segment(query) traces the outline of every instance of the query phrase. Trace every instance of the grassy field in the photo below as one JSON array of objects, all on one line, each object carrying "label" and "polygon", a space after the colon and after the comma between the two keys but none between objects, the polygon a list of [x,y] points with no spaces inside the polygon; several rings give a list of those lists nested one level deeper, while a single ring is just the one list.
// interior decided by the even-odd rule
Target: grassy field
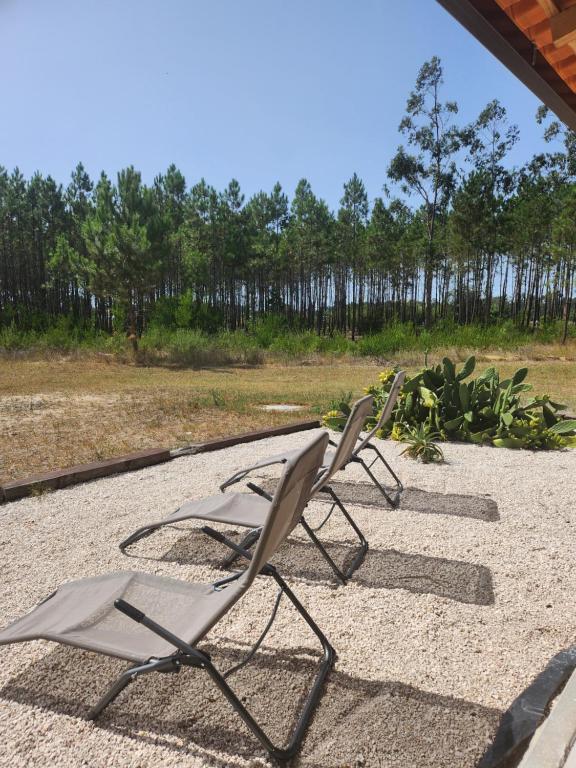
[{"label": "grassy field", "polygon": [[[279,317],[269,316],[252,323],[245,329],[208,333],[192,328],[173,328],[151,324],[139,339],[138,362],[143,365],[172,365],[195,368],[230,365],[292,364],[304,361],[334,359],[385,360],[400,355],[421,360],[426,350],[484,350],[497,349],[508,354],[518,354],[526,359],[539,350],[545,355],[558,357],[569,355],[576,358],[576,326],[570,326],[569,344],[563,347],[557,343],[562,334],[562,325],[556,322],[531,330],[520,328],[509,320],[489,325],[458,325],[446,321],[437,323],[429,331],[408,323],[390,323],[378,332],[361,335],[355,340],[344,334],[319,335],[311,330],[289,329]],[[22,330],[13,325],[0,325],[0,351],[42,355],[59,354],[104,354],[113,356],[121,362],[133,361],[133,353],[124,333],[105,334],[90,327],[79,327],[66,318],[61,319],[42,330]]]},{"label": "grassy field", "polygon": [[[233,367],[195,370],[136,366],[117,363],[113,358],[88,356],[84,358],[25,359],[4,358],[0,363],[0,483],[39,472],[111,457],[141,449],[159,446],[172,448],[206,439],[307,418],[317,418],[342,393],[361,394],[365,386],[375,381],[384,364],[366,361],[303,365],[270,365],[258,367]],[[477,367],[481,370],[494,362],[507,375],[523,364],[530,367],[529,381],[537,392],[548,392],[576,411],[576,364],[571,353],[564,359],[513,361],[500,358],[487,354]],[[301,411],[288,413],[265,412],[258,407],[269,403],[291,403],[301,405]],[[423,364],[415,357],[405,356],[394,361],[412,371]],[[431,363],[442,357],[439,353],[430,358]]]}]

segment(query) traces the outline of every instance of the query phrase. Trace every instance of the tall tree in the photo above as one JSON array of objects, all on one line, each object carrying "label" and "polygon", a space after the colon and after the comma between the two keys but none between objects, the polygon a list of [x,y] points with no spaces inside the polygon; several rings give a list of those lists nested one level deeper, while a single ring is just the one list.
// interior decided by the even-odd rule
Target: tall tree
[{"label": "tall tree", "polygon": [[84,224],[83,233],[90,260],[88,269],[92,291],[97,296],[104,299],[112,297],[126,317],[128,335],[134,350],[138,347],[138,322],[142,315],[144,295],[154,288],[159,277],[160,269],[157,238],[162,234],[153,191],[142,185],[141,176],[132,166],[118,173],[118,186],[116,191],[103,173],[95,189],[95,208]]},{"label": "tall tree", "polygon": [[443,103],[440,98],[440,91],[443,84],[443,72],[439,57],[434,57],[420,68],[414,89],[407,102],[406,113],[399,126],[399,130],[406,140],[408,148],[399,147],[388,169],[388,178],[400,183],[403,192],[409,195],[417,195],[423,200],[427,237],[427,247],[424,269],[424,318],[426,327],[430,327],[432,322],[432,303],[433,283],[436,254],[436,226],[439,215],[447,206],[454,188],[456,169],[454,157],[461,144],[460,130],[450,121],[458,109],[456,102],[448,101]]},{"label": "tall tree", "polygon": [[340,208],[338,214],[339,254],[338,271],[338,290],[336,296],[336,308],[340,313],[340,325],[345,330],[347,325],[346,306],[348,295],[348,275],[351,274],[351,300],[350,327],[352,339],[355,339],[358,323],[358,314],[362,316],[363,296],[363,286],[362,275],[364,267],[363,262],[364,237],[369,212],[368,197],[363,183],[355,172],[351,179],[344,184],[344,192],[340,202]]},{"label": "tall tree", "polygon": [[[464,130],[464,140],[469,152],[469,158],[475,166],[468,185],[477,191],[476,216],[476,227],[481,230],[482,250],[485,257],[482,270],[485,275],[485,288],[483,320],[486,324],[490,320],[497,255],[502,245],[502,234],[501,229],[507,197],[513,189],[513,174],[504,164],[504,160],[518,140],[519,135],[517,126],[508,124],[506,109],[496,100],[492,100],[481,112],[477,120]],[[483,275],[480,275],[480,288],[482,288]]]}]

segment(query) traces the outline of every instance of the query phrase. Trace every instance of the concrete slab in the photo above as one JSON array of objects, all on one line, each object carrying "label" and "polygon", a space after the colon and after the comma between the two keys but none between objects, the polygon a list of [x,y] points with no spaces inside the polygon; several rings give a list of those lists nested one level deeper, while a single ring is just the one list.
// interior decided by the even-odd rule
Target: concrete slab
[{"label": "concrete slab", "polygon": [[264,411],[271,412],[288,412],[299,411],[303,410],[304,406],[293,404],[279,403],[277,404],[268,404],[260,406],[259,405],[259,409]]},{"label": "concrete slab", "polygon": [[562,692],[555,701],[548,717],[536,732],[518,768],[576,768],[576,752],[574,748],[576,740],[576,672],[574,672]]}]

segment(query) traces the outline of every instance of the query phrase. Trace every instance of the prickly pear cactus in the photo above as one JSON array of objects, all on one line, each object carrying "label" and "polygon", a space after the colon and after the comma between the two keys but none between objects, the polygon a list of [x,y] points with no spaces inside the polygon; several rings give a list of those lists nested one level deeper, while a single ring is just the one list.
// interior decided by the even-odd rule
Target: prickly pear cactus
[{"label": "prickly pear cactus", "polygon": [[[491,366],[475,378],[471,378],[476,368],[476,359],[471,355],[459,369],[447,356],[440,365],[425,368],[415,375],[406,378],[391,419],[379,432],[379,436],[402,441],[414,429],[421,425],[439,435],[441,440],[462,441],[507,448],[542,449],[560,449],[566,447],[576,447],[576,420],[565,420],[558,414],[565,406],[550,399],[548,395],[526,397],[533,387],[525,382],[529,369],[520,367],[511,378],[502,380],[497,369]],[[365,389],[366,393],[374,395],[374,412],[365,425],[368,430],[376,425],[386,401],[396,370],[388,369],[380,374],[378,383]],[[343,428],[349,411],[349,402],[334,405],[324,417],[324,426],[339,430]]]}]

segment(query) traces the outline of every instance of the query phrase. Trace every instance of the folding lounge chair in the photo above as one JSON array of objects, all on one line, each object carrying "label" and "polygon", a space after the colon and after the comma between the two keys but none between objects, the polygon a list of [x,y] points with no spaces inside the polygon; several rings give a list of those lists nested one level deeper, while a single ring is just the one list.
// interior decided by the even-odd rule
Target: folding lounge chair
[{"label": "folding lounge chair", "polygon": [[[331,498],[333,503],[323,522],[314,530],[302,515],[299,521],[312,541],[330,566],[338,580],[343,584],[361,564],[368,548],[368,544],[362,533],[334,491],[329,485],[330,478],[348,462],[364,423],[372,408],[373,396],[366,396],[357,402],[353,407],[339,444],[332,453],[330,465],[322,468],[311,490],[309,500],[319,493],[327,493]],[[251,529],[239,546],[248,550],[258,539],[271,502],[271,496],[252,482],[247,485],[254,493],[224,493],[196,501],[190,501],[162,520],[149,523],[136,530],[119,544],[121,551],[165,525],[192,519],[215,522],[244,527]],[[336,564],[316,535],[337,506],[359,540],[359,547],[352,561],[345,571]],[[244,478],[252,469],[292,460],[299,451],[291,451],[289,455],[269,459],[237,474],[223,485],[222,489]],[[205,525],[201,531],[233,550],[232,554],[222,563],[226,566],[230,566],[237,556],[233,542],[223,534]]]},{"label": "folding lounge chair", "polygon": [[[406,375],[405,371],[399,371],[394,378],[385,405],[375,426],[365,437],[359,437],[359,443],[353,451],[350,460],[361,465],[364,470],[392,508],[397,507],[404,487],[399,478],[376,446],[371,442],[376,433],[390,420]],[[379,460],[383,464],[395,482],[395,486],[392,497],[371,471],[372,466]],[[368,465],[360,454],[366,450],[372,450],[376,455],[372,462]],[[336,443],[330,439],[329,444],[335,447]]]},{"label": "folding lounge chair", "polygon": [[[327,435],[320,435],[286,465],[264,523],[258,545],[253,554],[237,549],[250,561],[247,569],[212,584],[191,583],[140,572],[125,572],[84,579],[65,584],[30,612],[0,632],[0,645],[39,639],[45,639],[127,660],[133,664],[117,679],[89,713],[88,717],[93,720],[135,677],[152,672],[179,672],[183,665],[205,670],[217,687],[263,746],[275,759],[289,759],[296,754],[308,723],[320,696],[322,683],[332,665],[335,654],[329,642],[276,570],[267,563],[289,534],[300,515],[317,475],[327,441]],[[263,640],[274,618],[282,594],[288,598],[321,642],[323,655],[315,681],[307,697],[289,742],[285,748],[276,747],[228,684],[227,678],[251,658]],[[244,660],[225,672],[220,672],[211,661],[210,655],[197,646],[199,642],[247,591],[258,574],[271,576],[280,588],[272,616],[265,630]]]},{"label": "folding lounge chair", "polygon": [[[382,494],[390,506],[394,508],[398,506],[401,493],[404,489],[401,481],[377,448],[371,441],[377,431],[383,427],[390,419],[406,375],[404,371],[400,371],[395,376],[385,405],[375,426],[365,437],[361,437],[362,426],[355,439],[358,444],[347,451],[345,461],[339,463],[337,470],[343,469],[351,462],[360,464],[371,480]],[[222,491],[242,479],[251,471],[288,460],[296,452],[288,451],[264,460],[246,469],[240,470],[220,486]],[[392,497],[374,475],[371,468],[379,458],[395,481],[395,487]],[[347,432],[353,428],[352,421],[352,414],[359,403],[363,403],[367,398],[363,398],[354,405],[350,416],[345,426],[339,443],[330,440],[329,444],[336,449],[347,440]],[[328,449],[322,462],[324,467],[333,466],[336,451]],[[376,455],[374,459],[369,465],[360,454],[366,450],[372,450]],[[369,416],[369,409],[365,416]]]}]

